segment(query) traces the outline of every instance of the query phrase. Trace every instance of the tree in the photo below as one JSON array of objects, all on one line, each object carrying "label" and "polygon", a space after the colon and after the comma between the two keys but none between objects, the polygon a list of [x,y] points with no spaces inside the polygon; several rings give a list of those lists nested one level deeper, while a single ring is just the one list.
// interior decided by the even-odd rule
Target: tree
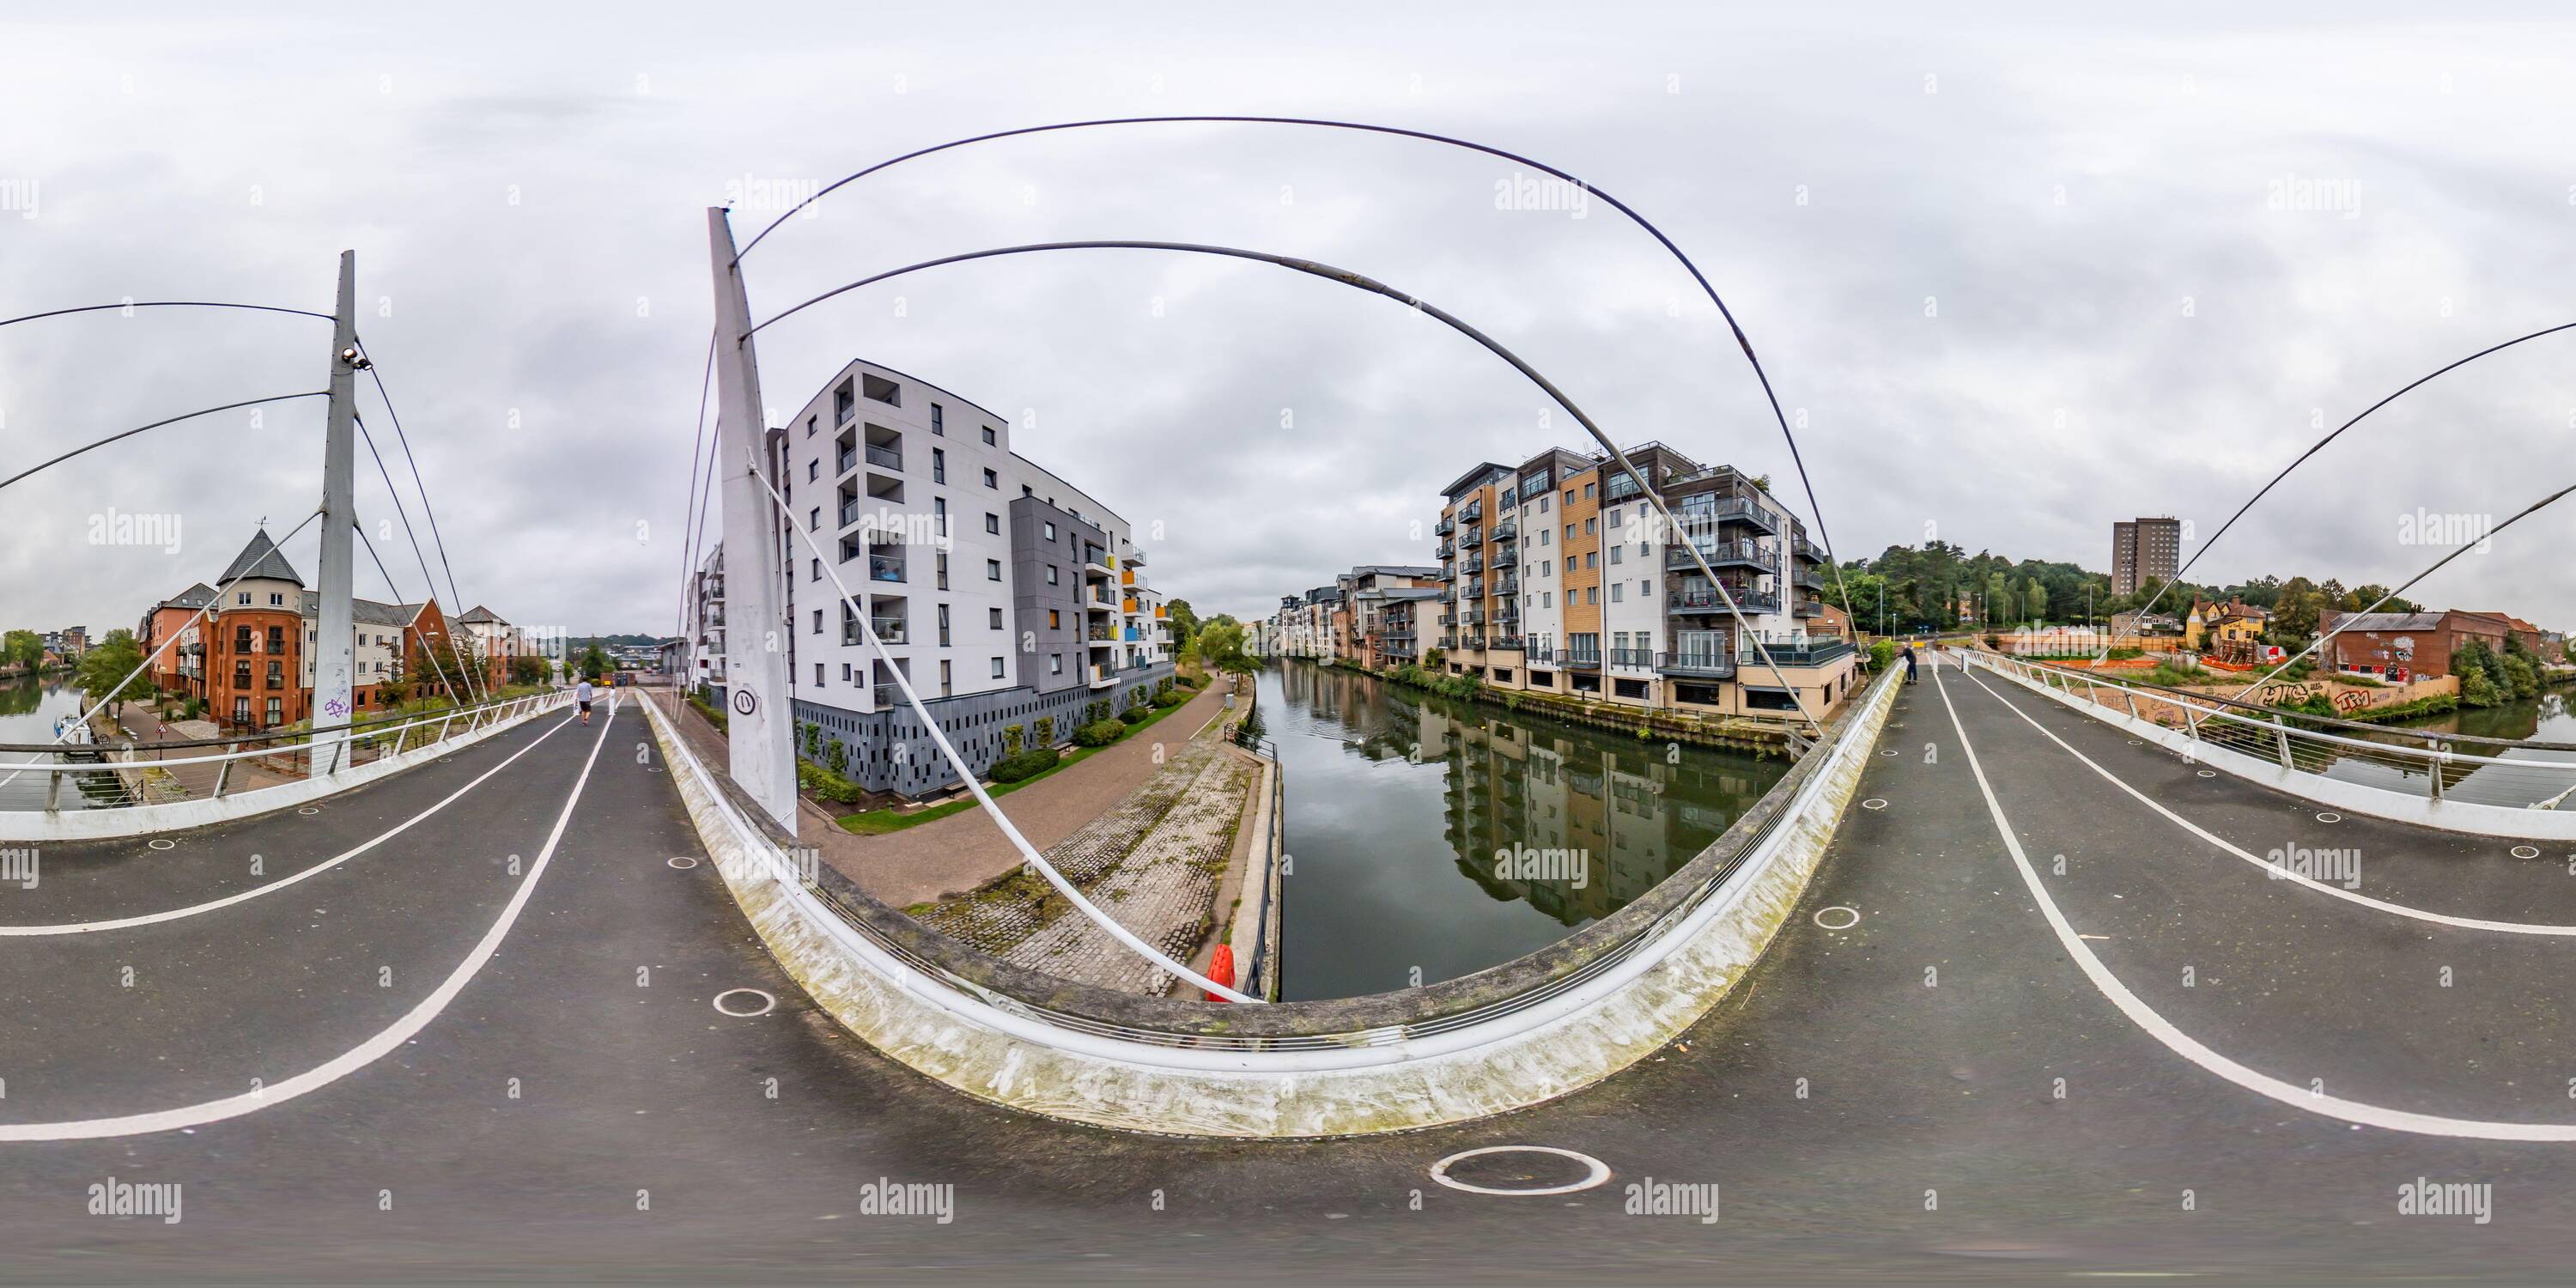
[{"label": "tree", "polygon": [[597,683],[611,668],[611,661],[606,652],[597,642],[593,642],[584,651],[578,664],[583,677]]},{"label": "tree", "polygon": [[1184,599],[1175,598],[1168,601],[1167,607],[1173,635],[1175,653],[1188,647],[1190,641],[1197,636],[1201,628],[1201,623],[1188,601]]},{"label": "tree", "polygon": [[509,683],[516,685],[534,685],[544,683],[551,668],[545,658],[540,655],[531,653],[513,655],[509,660]]},{"label": "tree", "polygon": [[44,652],[41,636],[32,630],[10,630],[0,637],[0,665],[16,665],[32,671],[41,663]]},{"label": "tree", "polygon": [[[144,661],[144,654],[131,630],[120,628],[110,632],[104,640],[84,655],[76,673],[76,681],[91,705],[105,702]],[[137,691],[148,692],[150,686],[146,685]]]},{"label": "tree", "polygon": [[1212,667],[1229,670],[1245,660],[1243,652],[1243,630],[1239,624],[1221,616],[1203,625],[1198,638],[1199,655],[1204,663]]}]

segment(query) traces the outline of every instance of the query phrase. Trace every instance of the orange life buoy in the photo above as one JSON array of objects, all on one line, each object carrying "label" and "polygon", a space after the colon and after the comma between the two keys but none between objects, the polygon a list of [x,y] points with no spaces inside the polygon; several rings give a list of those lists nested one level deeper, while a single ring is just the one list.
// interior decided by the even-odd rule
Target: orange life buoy
[{"label": "orange life buoy", "polygon": [[[1234,957],[1230,944],[1220,944],[1215,949],[1208,974],[1209,979],[1228,988],[1236,987]],[[1207,992],[1204,999],[1213,1002],[1228,1000],[1213,992]]]}]

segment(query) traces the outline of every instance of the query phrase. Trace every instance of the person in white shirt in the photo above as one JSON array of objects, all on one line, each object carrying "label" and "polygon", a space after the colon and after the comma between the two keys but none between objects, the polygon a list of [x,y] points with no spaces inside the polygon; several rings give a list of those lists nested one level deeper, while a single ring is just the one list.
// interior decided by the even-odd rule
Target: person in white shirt
[{"label": "person in white shirt", "polygon": [[589,725],[595,688],[586,677],[577,684],[576,695],[583,725]]}]

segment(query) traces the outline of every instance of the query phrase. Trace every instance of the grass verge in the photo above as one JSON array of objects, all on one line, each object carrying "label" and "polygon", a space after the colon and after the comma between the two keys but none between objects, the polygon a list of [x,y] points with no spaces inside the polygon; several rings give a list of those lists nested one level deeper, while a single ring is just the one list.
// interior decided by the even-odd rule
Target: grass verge
[{"label": "grass verge", "polygon": [[[880,809],[845,815],[836,821],[843,830],[860,835],[882,835],[900,831],[977,807],[971,794],[918,810]],[[991,785],[985,791],[995,799],[1042,781],[1098,753],[1132,740],[1137,734],[1190,705],[1186,702],[1157,710],[1148,719],[1126,729],[1127,733],[1114,743],[1098,748],[1077,747],[1055,766],[1018,783]]]}]

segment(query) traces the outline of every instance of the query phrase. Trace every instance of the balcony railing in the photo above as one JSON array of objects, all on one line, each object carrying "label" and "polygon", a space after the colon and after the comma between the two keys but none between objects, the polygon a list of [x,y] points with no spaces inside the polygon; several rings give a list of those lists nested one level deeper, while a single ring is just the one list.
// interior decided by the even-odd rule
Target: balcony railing
[{"label": "balcony railing", "polygon": [[1524,646],[1524,637],[1516,634],[1492,636],[1488,642],[1490,649],[1520,651]]},{"label": "balcony railing", "polygon": [[870,581],[892,583],[904,583],[908,578],[905,560],[872,555],[868,561],[868,573]]},{"label": "balcony railing", "polygon": [[1444,516],[1435,523],[1434,531],[1436,535],[1448,536],[1454,533],[1456,525],[1454,519],[1449,516]]},{"label": "balcony railing", "polygon": [[[889,645],[900,645],[908,643],[908,623],[901,619],[870,618],[870,628],[880,641]],[[854,643],[858,642],[855,638],[846,642]]]},{"label": "balcony railing", "polygon": [[894,683],[882,683],[871,686],[872,707],[877,710],[885,710],[890,709],[901,703],[900,689]]},{"label": "balcony railing", "polygon": [[1483,517],[1484,512],[1481,498],[1476,501],[1472,501],[1463,509],[1458,512],[1457,518],[1462,523],[1475,523]]},{"label": "balcony railing", "polygon": [[1579,670],[1600,670],[1602,663],[1602,656],[1596,651],[1573,651],[1559,650],[1556,655],[1557,664],[1562,667]]},{"label": "balcony railing", "polygon": [[1468,625],[1477,625],[1482,624],[1488,619],[1484,610],[1480,608],[1467,610],[1463,615],[1463,622]]},{"label": "balcony railing", "polygon": [[[1726,613],[1725,601],[1713,590],[1693,590],[1676,590],[1666,597],[1665,606],[1668,613]],[[1746,614],[1777,613],[1781,602],[1775,592],[1729,589],[1739,609]]]},{"label": "balcony railing", "polygon": [[1612,648],[1608,654],[1611,667],[1647,668],[1652,665],[1653,650],[1629,648]]},{"label": "balcony railing", "polygon": [[[1852,640],[1832,636],[1774,637],[1766,634],[1760,637],[1763,649],[1768,651],[1773,661],[1783,666],[1807,666],[1822,665],[1856,652],[1856,647]],[[1758,660],[1760,655],[1749,642],[1743,648],[1744,656]]]},{"label": "balcony railing", "polygon": [[855,451],[848,449],[842,449],[837,453],[835,474],[846,473],[854,467],[858,458]]},{"label": "balcony railing", "polygon": [[1517,566],[1520,561],[1516,546],[1505,545],[1497,548],[1493,551],[1491,562],[1492,568],[1499,569]]},{"label": "balcony railing", "polygon": [[1735,659],[1722,651],[1694,651],[1662,652],[1656,655],[1656,669],[1664,674],[1704,678],[1728,678],[1735,674]]},{"label": "balcony railing", "polygon": [[1613,502],[1640,495],[1642,490],[1635,480],[1623,470],[1613,469],[1603,491],[1603,500]]},{"label": "balcony railing", "polygon": [[1801,534],[1794,539],[1793,550],[1795,558],[1812,562],[1823,563],[1828,561],[1828,556],[1820,547]]},{"label": "balcony railing", "polygon": [[1793,616],[1800,618],[1817,618],[1823,616],[1823,605],[1820,600],[1806,599],[1799,599],[1793,607]]},{"label": "balcony railing", "polygon": [[1447,560],[1453,558],[1455,554],[1455,544],[1449,541],[1444,541],[1436,548],[1435,557],[1442,560]]},{"label": "balcony railing", "polygon": [[1469,556],[1462,565],[1460,571],[1471,575],[1481,573],[1485,568],[1485,558],[1480,552]]},{"label": "balcony railing", "polygon": [[1489,536],[1489,540],[1497,543],[1510,542],[1518,539],[1516,520],[1506,519],[1495,525]]},{"label": "balcony railing", "polygon": [[1775,575],[1780,571],[1777,553],[1766,549],[1751,540],[1692,541],[1689,545],[1675,545],[1668,548],[1666,565],[1668,569],[1695,569],[1697,564],[1692,557],[1691,549],[1696,548],[1712,568],[1727,566],[1750,567]]}]

